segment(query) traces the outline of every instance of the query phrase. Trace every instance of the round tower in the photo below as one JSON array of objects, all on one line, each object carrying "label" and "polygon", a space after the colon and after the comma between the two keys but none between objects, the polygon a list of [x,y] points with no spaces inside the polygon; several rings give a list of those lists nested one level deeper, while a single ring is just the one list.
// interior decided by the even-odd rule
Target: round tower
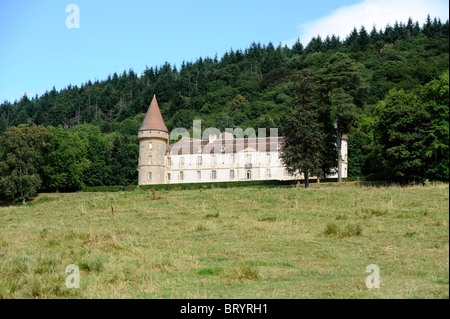
[{"label": "round tower", "polygon": [[169,133],[163,119],[155,96],[154,96],[142,124],[139,129],[138,133],[139,147],[139,170],[138,185],[161,184],[165,184],[165,156],[169,141]]}]

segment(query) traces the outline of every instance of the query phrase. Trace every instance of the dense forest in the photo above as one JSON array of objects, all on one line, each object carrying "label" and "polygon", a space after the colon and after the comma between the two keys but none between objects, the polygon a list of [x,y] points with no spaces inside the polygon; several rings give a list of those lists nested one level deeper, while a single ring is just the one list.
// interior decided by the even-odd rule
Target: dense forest
[{"label": "dense forest", "polygon": [[[291,113],[297,76],[306,70],[320,73],[336,53],[343,53],[351,59],[361,76],[361,91],[357,103],[357,116],[348,129],[349,145],[349,176],[377,175],[393,180],[420,180],[429,179],[448,180],[448,81],[449,59],[449,22],[428,18],[422,25],[410,19],[407,23],[397,23],[378,30],[355,29],[344,39],[334,36],[313,38],[305,47],[298,40],[293,46],[253,43],[246,50],[230,50],[221,58],[205,57],[176,67],[167,62],[163,66],[147,68],[141,75],[131,70],[109,76],[106,80],[85,83],[80,87],[70,85],[59,91],[53,89],[40,96],[31,97],[25,96],[13,103],[6,101],[0,105],[0,182],[0,191],[4,194],[14,193],[9,184],[31,184],[36,189],[78,189],[84,185],[124,185],[137,183],[137,164],[138,154],[137,131],[152,98],[155,93],[169,131],[177,127],[191,128],[193,119],[201,119],[203,128],[216,127],[222,130],[227,127],[279,127],[283,135],[283,119]],[[22,160],[29,176],[33,175],[34,181],[19,181],[23,173],[21,165],[19,177],[12,174]],[[30,149],[16,155],[17,147]],[[32,143],[27,134],[35,136]],[[430,167],[427,158],[434,163]]]}]

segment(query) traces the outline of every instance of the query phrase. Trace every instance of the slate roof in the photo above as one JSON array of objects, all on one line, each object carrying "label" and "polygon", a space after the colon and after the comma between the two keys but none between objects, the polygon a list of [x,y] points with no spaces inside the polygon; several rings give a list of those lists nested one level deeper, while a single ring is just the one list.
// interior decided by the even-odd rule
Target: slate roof
[{"label": "slate roof", "polygon": [[168,133],[168,130],[165,124],[160,111],[156,98],[156,96],[154,96],[145,117],[139,129],[139,131],[150,130],[154,130],[166,132]]},{"label": "slate roof", "polygon": [[[175,143],[169,146],[167,151],[168,155],[206,154],[236,153],[248,149],[248,151],[254,150],[262,152],[277,151],[283,148],[284,137],[255,138],[217,139],[211,143],[207,140],[202,140],[184,137]],[[278,145],[280,145],[280,149],[278,149]]]}]

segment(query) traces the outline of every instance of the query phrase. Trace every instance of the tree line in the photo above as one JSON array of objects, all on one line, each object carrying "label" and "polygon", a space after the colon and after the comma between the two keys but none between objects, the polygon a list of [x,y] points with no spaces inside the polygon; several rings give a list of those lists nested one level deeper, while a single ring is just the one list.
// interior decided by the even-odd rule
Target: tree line
[{"label": "tree line", "polygon": [[[215,127],[222,129],[229,127],[279,127],[286,137],[290,132],[284,128],[288,118],[309,118],[303,125],[324,135],[320,138],[324,154],[338,154],[333,145],[340,143],[338,137],[345,133],[349,138],[349,176],[374,175],[397,181],[432,179],[448,180],[448,174],[443,167],[448,156],[445,146],[445,128],[448,132],[448,106],[445,102],[445,91],[441,97],[430,87],[439,87],[448,78],[449,58],[449,23],[428,17],[422,25],[409,19],[407,23],[397,23],[378,30],[354,29],[344,40],[336,36],[315,37],[304,47],[299,39],[293,46],[253,43],[246,50],[230,50],[221,58],[200,58],[194,62],[183,62],[179,68],[166,62],[163,66],[146,68],[140,75],[131,70],[109,76],[106,80],[88,81],[80,86],[70,85],[59,91],[54,88],[40,96],[30,97],[25,95],[18,101],[0,103],[0,130],[2,142],[0,146],[1,177],[3,181],[12,173],[10,153],[21,153],[3,140],[12,138],[10,130],[28,130],[35,125],[49,132],[47,139],[53,153],[64,152],[76,143],[82,144],[80,157],[85,159],[70,172],[79,171],[82,176],[72,179],[60,172],[65,166],[60,161],[71,157],[65,155],[36,159],[35,164],[55,162],[55,168],[40,169],[35,174],[37,188],[54,189],[77,189],[83,185],[135,184],[138,148],[136,133],[152,98],[156,93],[168,130],[178,127],[191,128],[193,119],[201,119],[204,127]],[[413,133],[405,133],[407,124],[400,125],[395,121],[408,119],[419,129]],[[332,166],[331,156],[322,156],[320,173]],[[339,73],[339,62],[351,68],[352,75]],[[302,96],[302,86],[313,88],[312,96]],[[423,112],[411,119],[414,112],[406,111],[406,107]],[[353,88],[337,85],[341,80],[354,86]],[[431,159],[438,166],[429,166]],[[408,164],[404,159],[415,158]],[[384,163],[389,159],[394,165]],[[427,139],[416,142],[426,135]],[[48,148],[40,151],[47,154]],[[21,169],[26,169],[26,160]],[[399,142],[403,148],[396,148]]]},{"label": "tree line", "polygon": [[61,126],[55,127],[46,127],[34,124],[21,124],[7,130],[0,138],[0,195],[9,199],[21,200],[25,202],[39,191],[79,190],[84,186],[121,185],[137,184],[137,172],[138,146],[136,137],[115,133],[103,134],[97,126],[86,124],[77,126],[70,130]]},{"label": "tree line", "polygon": [[371,174],[381,179],[404,184],[434,180],[449,181],[449,71],[446,72],[436,79],[407,93],[403,90],[391,89],[384,100],[379,101],[370,117],[360,112],[364,105],[360,101],[366,89],[362,81],[361,72],[347,54],[335,53],[323,68],[316,72],[306,69],[301,71],[296,75],[292,113],[285,116],[282,126],[285,136],[285,145],[281,158],[291,173],[303,173],[305,177],[305,187],[309,186],[309,176],[325,177],[334,171],[337,166],[338,181],[342,181],[342,140],[345,133],[350,135],[350,154],[358,154],[365,158]]}]

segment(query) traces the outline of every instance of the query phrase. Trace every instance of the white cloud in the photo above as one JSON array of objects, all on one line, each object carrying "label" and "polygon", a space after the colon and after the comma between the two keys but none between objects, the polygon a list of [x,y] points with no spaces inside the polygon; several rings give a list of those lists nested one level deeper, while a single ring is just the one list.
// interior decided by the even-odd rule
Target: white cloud
[{"label": "white cloud", "polygon": [[[435,17],[439,18],[444,22],[449,18],[449,2],[446,0],[365,0],[360,3],[339,8],[327,16],[302,24],[298,26],[300,40],[305,45],[315,36],[320,35],[323,39],[328,35],[334,34],[343,39],[356,27],[358,31],[363,24],[369,33],[374,25],[379,29],[384,29],[387,24],[393,25],[396,21],[406,23],[410,16],[414,22],[417,21],[422,25],[425,21],[428,14],[433,18]],[[291,44],[295,41],[288,41],[286,42]]]}]

